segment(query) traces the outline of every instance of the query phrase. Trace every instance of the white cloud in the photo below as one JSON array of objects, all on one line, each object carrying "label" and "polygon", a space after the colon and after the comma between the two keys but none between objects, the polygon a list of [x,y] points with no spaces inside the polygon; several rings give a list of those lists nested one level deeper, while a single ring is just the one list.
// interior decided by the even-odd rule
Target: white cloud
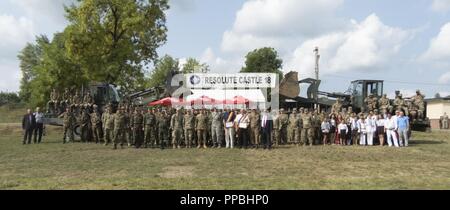
[{"label": "white cloud", "polygon": [[14,59],[21,48],[25,46],[26,43],[32,41],[34,37],[34,27],[33,23],[30,19],[23,17],[17,18],[13,16],[7,15],[0,15],[0,40],[2,40],[0,43],[0,54],[1,58],[7,58]]},{"label": "white cloud", "polygon": [[433,0],[433,2],[431,6],[431,9],[436,12],[446,12],[450,10],[450,0]]},{"label": "white cloud", "polygon": [[0,43],[0,75],[2,75],[0,78],[0,91],[18,91],[19,88],[21,75],[19,67],[19,62],[17,56],[20,50],[25,46],[27,42],[33,41],[34,37],[34,26],[33,22],[29,19],[24,17],[17,18],[13,16],[7,15],[0,15],[0,40],[2,40]]},{"label": "white cloud", "polygon": [[359,23],[352,20],[350,26],[345,30],[332,33],[316,38],[305,41],[303,44],[294,51],[293,55],[287,63],[285,70],[297,70],[302,74],[308,76],[312,75],[314,67],[314,57],[313,50],[317,45],[320,49],[321,59],[321,74],[333,73],[351,71],[361,71],[365,72],[377,70],[385,64],[389,62],[390,57],[396,55],[404,44],[412,38],[413,33],[407,30],[388,26],[382,23],[378,16],[372,14],[363,21]]},{"label": "white cloud", "polygon": [[241,58],[237,59],[224,59],[220,57],[217,57],[213,51],[209,46],[203,53],[200,57],[200,61],[209,65],[212,72],[220,73],[231,72],[238,72],[242,66],[243,62]]},{"label": "white cloud", "polygon": [[300,38],[311,37],[341,28],[345,26],[345,21],[335,16],[335,12],[338,7],[342,5],[343,0],[317,0],[313,1],[305,0],[251,0],[244,3],[241,9],[237,12],[236,19],[231,30],[226,31],[223,36],[221,50],[228,52],[243,52],[252,50],[256,48],[268,46],[279,48],[283,48],[287,42],[291,42],[296,41]]},{"label": "white cloud", "polygon": [[444,74],[440,76],[439,81],[440,84],[450,84],[450,71],[446,73],[444,73]]},{"label": "white cloud", "polygon": [[56,22],[65,21],[64,16],[63,16],[65,12],[62,5],[69,5],[75,1],[73,0],[8,0],[13,4],[24,10],[26,14],[30,17],[34,19],[45,17]]},{"label": "white cloud", "polygon": [[446,24],[445,24],[440,30],[439,34],[431,40],[430,45],[428,49],[421,57],[422,60],[429,61],[446,61],[450,60],[450,22]]},{"label": "white cloud", "polygon": [[20,81],[21,77],[21,73],[19,67],[19,63],[18,61],[14,61],[2,59],[0,57],[0,75],[2,75],[0,78],[0,91],[15,92],[19,91]]}]

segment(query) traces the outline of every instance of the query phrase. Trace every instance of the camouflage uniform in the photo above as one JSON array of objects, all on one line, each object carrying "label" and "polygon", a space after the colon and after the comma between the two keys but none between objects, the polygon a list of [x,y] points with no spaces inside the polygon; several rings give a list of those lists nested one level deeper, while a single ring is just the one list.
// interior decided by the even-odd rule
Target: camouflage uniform
[{"label": "camouflage uniform", "polygon": [[311,114],[310,114],[306,111],[307,112],[303,114],[302,118],[303,126],[301,134],[301,141],[302,145],[307,145],[308,143],[311,147],[313,144],[313,131],[312,126],[313,120]]},{"label": "camouflage uniform", "polygon": [[401,93],[400,95],[398,95],[394,101],[394,105],[397,111],[398,110],[403,110],[406,117],[407,116],[409,115],[409,111],[405,101],[402,97]]},{"label": "camouflage uniform", "polygon": [[59,100],[60,98],[59,93],[55,90],[57,89],[53,89],[50,95],[50,100],[47,105],[48,111],[48,112],[53,113],[57,113]]},{"label": "camouflage uniform", "polygon": [[164,149],[169,142],[169,132],[170,122],[171,120],[169,115],[166,114],[168,113],[162,113],[157,117],[158,133],[161,149]]},{"label": "camouflage uniform", "polygon": [[194,142],[193,143],[195,124],[195,117],[190,110],[185,114],[184,119],[184,128],[185,146],[190,149]]},{"label": "camouflage uniform", "polygon": [[134,114],[131,117],[130,122],[130,126],[132,126],[133,140],[134,143],[136,148],[138,148],[142,146],[144,138],[143,133],[143,131],[144,117],[140,111],[136,109]]},{"label": "camouflage uniform", "polygon": [[297,115],[297,111],[295,108],[289,117],[288,139],[288,143],[292,144],[297,143],[298,143],[298,135],[299,119]]},{"label": "camouflage uniform", "polygon": [[341,111],[342,107],[341,99],[339,98],[338,98],[335,103],[334,105],[333,103],[332,109],[332,113],[339,113]]},{"label": "camouflage uniform", "polygon": [[122,107],[114,116],[114,149],[117,149],[117,146],[119,143],[122,148],[126,142],[126,130],[128,126],[127,121],[127,117],[123,111],[124,111]]},{"label": "camouflage uniform", "polygon": [[392,106],[390,104],[390,100],[388,99],[386,94],[384,94],[382,98],[379,99],[379,103],[380,111],[384,114],[388,113],[392,113],[393,109],[392,111]]},{"label": "camouflage uniform", "polygon": [[92,132],[94,139],[97,144],[101,141],[102,141],[102,117],[98,110],[94,110],[94,112],[90,115],[92,128]]},{"label": "camouflage uniform", "polygon": [[184,117],[181,112],[182,111],[178,110],[177,113],[172,116],[170,126],[172,130],[172,140],[173,148],[181,148],[181,144],[182,140],[184,123]]},{"label": "camouflage uniform", "polygon": [[286,144],[287,142],[287,131],[289,123],[289,118],[287,114],[283,112],[285,111],[283,110],[279,117],[279,123],[278,128],[280,131],[280,144]]},{"label": "camouflage uniform", "polygon": [[105,145],[107,145],[112,142],[112,141],[114,137],[114,113],[113,115],[112,111],[108,110],[108,112],[104,113],[102,116],[102,122],[104,130],[103,132],[105,139]]},{"label": "camouflage uniform", "polygon": [[321,136],[321,122],[319,114],[316,111],[312,116],[312,126],[311,128],[313,135],[312,139],[313,138],[312,142],[316,144],[320,144],[321,143],[317,141],[320,141],[322,139]]},{"label": "camouflage uniform", "polygon": [[145,132],[144,137],[145,135],[145,145],[147,148],[150,144],[152,147],[156,145],[157,145],[155,131],[156,133],[156,118],[155,114],[151,111],[150,111],[144,115],[144,119],[145,129],[144,127]]},{"label": "camouflage uniform", "polygon": [[90,124],[90,116],[87,109],[85,109],[87,108],[83,109],[81,115],[79,119],[79,122],[81,130],[81,141],[84,142],[88,142],[89,140],[89,130],[91,125]]},{"label": "camouflage uniform", "polygon": [[128,147],[130,147],[135,144],[133,136],[133,131],[132,127],[131,120],[133,114],[131,112],[131,108],[128,108],[126,112],[125,113],[125,119],[127,127],[126,128],[126,135],[127,139]]},{"label": "camouflage uniform", "polygon": [[422,94],[421,93],[419,89],[418,91],[417,89],[416,94],[412,99],[413,104],[417,110],[418,112],[418,117],[419,119],[423,119],[425,110],[425,104],[424,100],[425,96]]},{"label": "camouflage uniform", "polygon": [[67,137],[69,137],[69,141],[74,142],[74,128],[76,123],[76,119],[72,111],[71,110],[67,110],[67,111],[58,117],[63,118],[63,128],[64,132],[63,137],[63,142],[64,144],[68,141],[66,141]]},{"label": "camouflage uniform", "polygon": [[215,111],[211,113],[211,135],[214,146],[215,147],[219,147],[219,149],[222,145],[222,139],[224,130],[223,129],[223,116],[220,112],[216,111]]},{"label": "camouflage uniform", "polygon": [[207,122],[208,124],[208,120],[207,117],[204,112],[202,112],[196,116],[196,120],[195,125],[197,133],[198,143],[198,148],[199,148],[203,145],[204,148],[207,148],[206,144],[207,139],[207,135],[206,131],[208,127]]},{"label": "camouflage uniform", "polygon": [[280,126],[279,119],[279,114],[275,113],[275,115],[273,121],[273,137],[275,145],[275,147],[276,145],[277,147],[280,142],[280,133],[279,124]]},{"label": "camouflage uniform", "polygon": [[253,110],[249,117],[250,123],[250,141],[253,146],[257,146],[257,148],[260,144],[260,138],[261,126],[260,115],[255,111],[257,110]]}]

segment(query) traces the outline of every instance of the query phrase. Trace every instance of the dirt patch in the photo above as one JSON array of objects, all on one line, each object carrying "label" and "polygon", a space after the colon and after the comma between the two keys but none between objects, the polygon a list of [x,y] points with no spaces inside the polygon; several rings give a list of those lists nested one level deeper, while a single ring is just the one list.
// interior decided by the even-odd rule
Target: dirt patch
[{"label": "dirt patch", "polygon": [[194,171],[195,167],[191,166],[172,166],[163,168],[163,172],[157,175],[163,178],[182,178],[191,177],[194,175]]}]

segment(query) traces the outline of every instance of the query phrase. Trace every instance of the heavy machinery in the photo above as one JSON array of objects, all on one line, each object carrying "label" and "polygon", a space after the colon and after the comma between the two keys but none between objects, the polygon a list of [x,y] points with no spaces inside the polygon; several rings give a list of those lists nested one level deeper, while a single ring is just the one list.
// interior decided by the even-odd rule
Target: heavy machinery
[{"label": "heavy machinery", "polygon": [[[352,81],[348,90],[343,93],[336,92],[332,93],[319,91],[319,87],[322,81],[316,79],[308,78],[301,80],[299,80],[297,72],[289,72],[280,83],[280,107],[287,109],[295,107],[320,108],[322,110],[329,110],[336,101],[336,99],[340,99],[342,102],[342,107],[352,107],[353,111],[357,113],[367,110],[367,104],[363,101],[370,95],[372,95],[378,99],[384,95],[384,81],[380,80],[358,80]],[[418,118],[415,114],[417,110],[412,110],[410,113],[411,125],[411,129],[417,131],[428,131],[430,128],[430,122],[426,116],[426,111],[422,118]],[[307,97],[300,97],[300,84],[309,84],[307,91]],[[391,99],[390,101],[392,105],[395,100]]]}]

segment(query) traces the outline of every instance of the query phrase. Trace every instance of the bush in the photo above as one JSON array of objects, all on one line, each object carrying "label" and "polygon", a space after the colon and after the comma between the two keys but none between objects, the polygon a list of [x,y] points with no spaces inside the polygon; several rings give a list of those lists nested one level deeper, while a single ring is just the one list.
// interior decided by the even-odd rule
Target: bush
[{"label": "bush", "polygon": [[16,93],[0,92],[0,106],[12,104],[17,104],[21,102],[21,101],[18,94]]}]

